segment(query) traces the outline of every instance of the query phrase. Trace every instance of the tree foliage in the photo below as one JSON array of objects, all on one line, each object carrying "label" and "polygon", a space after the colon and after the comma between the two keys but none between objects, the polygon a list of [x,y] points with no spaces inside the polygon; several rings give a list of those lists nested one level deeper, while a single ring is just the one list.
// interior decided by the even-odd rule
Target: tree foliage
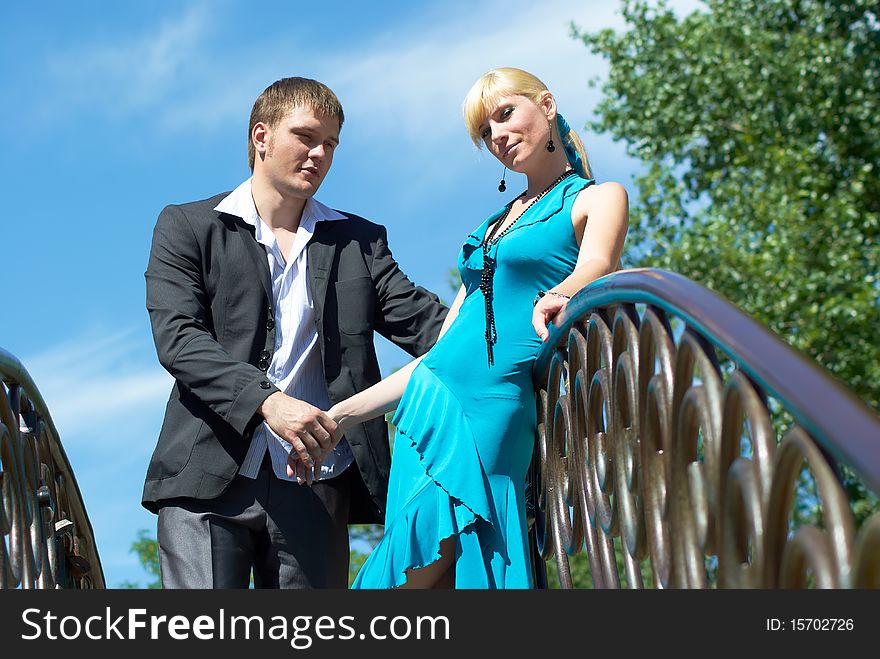
[{"label": "tree foliage", "polygon": [[[703,9],[679,18],[664,1],[625,0],[622,7],[627,31],[574,32],[590,49],[610,61],[610,72],[592,129],[626,141],[629,153],[643,161],[647,171],[636,179],[639,200],[632,211],[628,264],[665,268],[686,275],[724,296],[833,373],[875,409],[880,407],[880,122],[880,23],[876,0],[705,0]],[[846,469],[843,478],[858,523],[878,508],[877,502]],[[817,513],[810,504],[802,517]]]},{"label": "tree foliage", "polygon": [[349,587],[371,552],[382,538],[384,530],[383,525],[373,524],[368,525],[353,525],[349,527],[349,531],[351,546],[349,566]]},{"label": "tree foliage", "polygon": [[684,274],[728,298],[844,381],[871,406],[880,407],[880,285],[878,281],[880,217],[880,35],[876,0],[706,0],[704,9],[683,17],[676,16],[665,3],[625,0],[626,32],[574,33],[611,64],[593,129],[626,141],[630,154],[644,160],[647,172],[637,179],[638,203],[632,211],[629,264],[666,268]]},{"label": "tree foliage", "polygon": [[[567,556],[572,580],[572,588],[577,589],[593,589],[594,585],[588,553],[584,550],[573,556]],[[614,542],[614,550],[620,587],[627,588],[632,586],[627,584],[625,580],[625,567],[623,550],[619,539]],[[557,561],[555,557],[546,562],[548,588],[553,589],[560,589],[560,581]],[[639,566],[642,582],[641,587],[648,589],[653,588],[653,577],[648,560],[643,560]]]},{"label": "tree foliage", "polygon": [[137,588],[158,589],[162,588],[160,572],[159,549],[157,540],[145,529],[141,529],[138,533],[136,540],[131,544],[130,553],[136,554],[144,570],[151,579],[144,587],[138,583],[125,581],[121,586],[123,588]]}]

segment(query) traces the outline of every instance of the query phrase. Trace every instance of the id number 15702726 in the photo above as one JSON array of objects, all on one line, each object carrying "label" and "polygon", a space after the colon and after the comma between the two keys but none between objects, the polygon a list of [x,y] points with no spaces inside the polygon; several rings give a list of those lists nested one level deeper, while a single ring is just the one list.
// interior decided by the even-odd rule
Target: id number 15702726
[{"label": "id number 15702726", "polygon": [[767,618],[765,624],[766,631],[852,631],[854,628],[854,622],[852,618],[793,618],[787,619],[771,618]]}]

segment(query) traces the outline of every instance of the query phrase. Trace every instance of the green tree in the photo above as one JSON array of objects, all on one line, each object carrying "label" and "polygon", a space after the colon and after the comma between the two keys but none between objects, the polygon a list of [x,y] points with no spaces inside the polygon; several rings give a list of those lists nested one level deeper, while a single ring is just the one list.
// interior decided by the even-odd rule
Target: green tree
[{"label": "green tree", "polygon": [[[594,585],[588,556],[585,549],[574,556],[567,557],[572,580],[573,589],[593,589]],[[556,558],[555,557],[546,562],[548,587],[554,589],[560,589],[559,574]],[[623,550],[620,545],[620,541],[618,538],[614,543],[615,556],[621,587],[628,587],[625,581],[625,567]],[[640,566],[640,570],[643,588],[649,589],[653,587],[653,578],[648,561],[643,561]]]},{"label": "green tree", "polygon": [[[876,0],[706,0],[703,9],[678,18],[663,1],[624,0],[625,31],[573,32],[594,52],[609,60],[610,70],[592,129],[626,141],[629,153],[645,162],[645,173],[637,178],[638,201],[633,207],[626,265],[659,267],[682,273],[729,299],[837,376],[873,407],[880,408],[880,282],[880,24]],[[852,478],[846,478],[859,521],[875,508]]]},{"label": "green tree", "polygon": [[137,539],[131,544],[130,553],[135,553],[145,571],[152,579],[144,586],[134,582],[126,581],[120,586],[123,588],[139,588],[158,589],[162,588],[161,582],[158,543],[156,538],[152,537],[147,529],[142,529],[138,532]]},{"label": "green tree", "polygon": [[372,550],[382,538],[384,529],[382,525],[374,524],[369,525],[354,525],[349,527],[350,531],[349,533],[352,546],[350,553],[349,572],[349,586],[351,584]]}]

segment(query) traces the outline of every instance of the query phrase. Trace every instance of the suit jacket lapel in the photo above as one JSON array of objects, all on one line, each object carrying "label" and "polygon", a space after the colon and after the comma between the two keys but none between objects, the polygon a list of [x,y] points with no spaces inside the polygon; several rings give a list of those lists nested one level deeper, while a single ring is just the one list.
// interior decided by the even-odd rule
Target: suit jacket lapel
[{"label": "suit jacket lapel", "polygon": [[273,299],[271,281],[271,276],[269,270],[267,256],[264,247],[257,242],[255,236],[255,229],[253,226],[239,218],[232,216],[235,220],[235,224],[238,228],[237,232],[243,241],[247,252],[257,267],[260,280],[271,305]]},{"label": "suit jacket lapel", "polygon": [[328,284],[333,261],[336,249],[335,241],[328,236],[330,231],[328,225],[334,224],[331,222],[317,222],[313,235],[307,247],[307,267],[311,289],[316,322],[322,351],[324,347],[323,324],[323,315]]}]

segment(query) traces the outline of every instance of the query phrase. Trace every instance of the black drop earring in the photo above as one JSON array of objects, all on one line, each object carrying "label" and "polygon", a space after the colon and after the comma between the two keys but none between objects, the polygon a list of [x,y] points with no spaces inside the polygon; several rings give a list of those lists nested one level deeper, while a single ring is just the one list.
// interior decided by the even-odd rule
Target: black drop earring
[{"label": "black drop earring", "polygon": [[552,125],[550,120],[548,118],[548,127],[550,135],[549,139],[547,143],[546,148],[548,152],[554,152],[556,148],[554,144],[553,139]]},{"label": "black drop earring", "polygon": [[498,191],[502,193],[506,191],[506,184],[505,180],[506,172],[506,166],[505,166],[503,171],[502,178],[498,186]]}]

